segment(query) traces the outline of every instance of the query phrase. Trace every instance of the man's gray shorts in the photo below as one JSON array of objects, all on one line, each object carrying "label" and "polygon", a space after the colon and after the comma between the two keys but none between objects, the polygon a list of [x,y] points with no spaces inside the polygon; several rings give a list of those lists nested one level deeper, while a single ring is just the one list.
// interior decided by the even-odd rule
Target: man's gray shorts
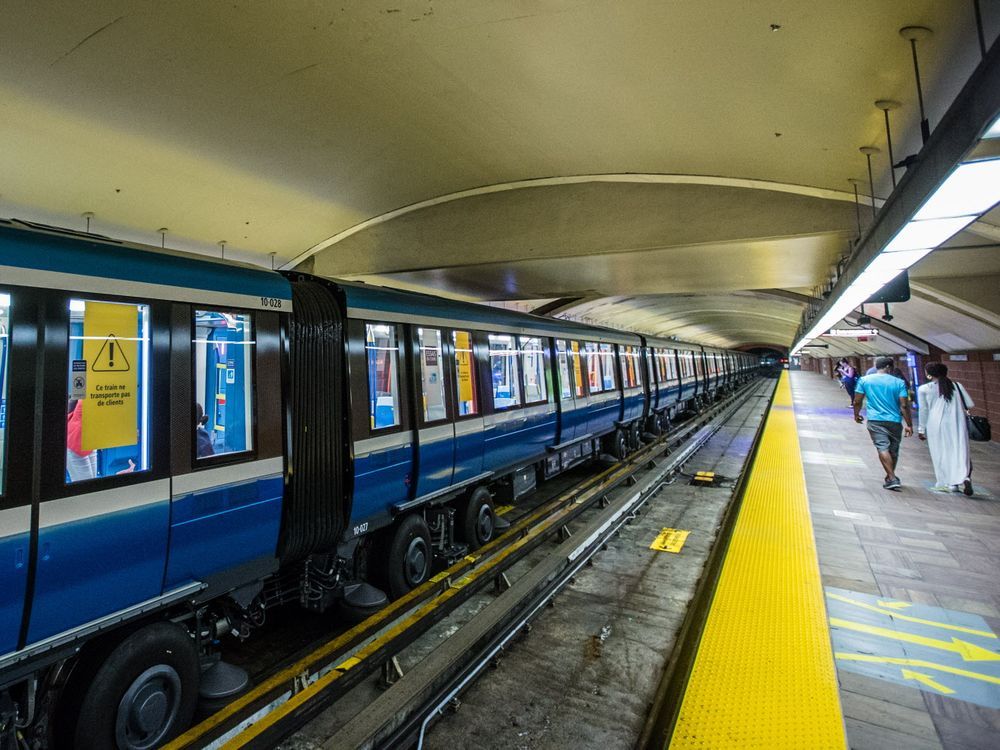
[{"label": "man's gray shorts", "polygon": [[903,431],[902,424],[898,422],[882,421],[868,421],[867,426],[871,439],[877,450],[881,452],[888,451],[894,458],[898,457],[899,449]]}]

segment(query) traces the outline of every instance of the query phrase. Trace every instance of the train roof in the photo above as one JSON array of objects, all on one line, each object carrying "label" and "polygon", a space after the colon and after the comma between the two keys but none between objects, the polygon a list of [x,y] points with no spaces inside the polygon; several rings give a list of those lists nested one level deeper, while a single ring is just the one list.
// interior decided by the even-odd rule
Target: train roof
[{"label": "train roof", "polygon": [[358,318],[371,317],[396,322],[433,323],[465,326],[478,329],[489,329],[501,332],[562,336],[639,346],[641,342],[639,334],[599,327],[561,319],[533,315],[477,303],[445,299],[423,294],[361,283],[335,280],[345,293],[349,316]]},{"label": "train roof", "polygon": [[240,263],[217,260],[191,254],[118,241],[110,238],[15,220],[0,219],[0,277],[9,284],[70,289],[83,292],[135,296],[209,304],[291,310],[291,291],[289,282],[278,273]]}]

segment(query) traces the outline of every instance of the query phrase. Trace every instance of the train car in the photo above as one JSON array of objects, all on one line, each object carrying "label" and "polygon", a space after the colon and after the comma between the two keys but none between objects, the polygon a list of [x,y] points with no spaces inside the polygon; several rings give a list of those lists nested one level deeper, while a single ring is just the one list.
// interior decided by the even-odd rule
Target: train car
[{"label": "train car", "polygon": [[491,540],[500,524],[493,507],[531,492],[539,481],[606,453],[620,459],[641,443],[643,426],[674,415],[718,390],[721,362],[696,345],[645,339],[639,335],[376,287],[275,272],[19,222],[0,221],[0,745],[21,733],[59,748],[146,748],[158,746],[188,726],[199,700],[222,701],[245,687],[246,676],[219,660],[219,639],[227,633],[246,638],[275,606],[293,603],[320,611],[336,606],[360,618],[426,581],[433,571]]},{"label": "train car", "polygon": [[292,601],[320,610],[337,604],[363,615],[426,580],[435,561],[445,563],[492,538],[496,525],[493,500],[515,500],[547,477],[606,452],[621,457],[638,442],[649,399],[640,336],[428,297],[257,269],[16,222],[0,222],[0,728],[8,734],[33,730],[54,746],[145,748],[161,744],[189,724],[198,698],[221,699],[242,687],[241,676],[218,662],[217,641],[223,634],[247,635],[263,621],[267,608]]}]

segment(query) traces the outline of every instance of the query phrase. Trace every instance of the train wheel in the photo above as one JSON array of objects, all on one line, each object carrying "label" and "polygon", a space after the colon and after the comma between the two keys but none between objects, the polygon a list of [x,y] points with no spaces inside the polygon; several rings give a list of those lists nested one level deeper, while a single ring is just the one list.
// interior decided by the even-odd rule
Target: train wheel
[{"label": "train wheel", "polygon": [[87,687],[76,716],[72,747],[84,750],[147,750],[160,746],[179,734],[190,725],[196,708],[200,673],[198,655],[193,641],[181,627],[166,622],[152,624],[134,632],[113,649],[97,670]]},{"label": "train wheel", "polygon": [[429,578],[433,557],[430,534],[427,524],[421,516],[414,514],[407,516],[397,525],[390,543],[388,559],[388,580],[390,599],[396,599],[404,595],[424,582]]},{"label": "train wheel", "polygon": [[456,527],[463,541],[468,545],[470,550],[475,550],[492,540],[496,524],[496,519],[492,497],[486,487],[477,487],[466,500],[459,502],[458,511],[456,519]]},{"label": "train wheel", "polygon": [[640,427],[638,421],[634,421],[629,427],[628,432],[628,441],[630,450],[638,450],[641,446],[641,440]]},{"label": "train wheel", "polygon": [[612,456],[619,461],[623,460],[628,454],[628,447],[625,432],[618,428],[613,434],[611,444]]}]

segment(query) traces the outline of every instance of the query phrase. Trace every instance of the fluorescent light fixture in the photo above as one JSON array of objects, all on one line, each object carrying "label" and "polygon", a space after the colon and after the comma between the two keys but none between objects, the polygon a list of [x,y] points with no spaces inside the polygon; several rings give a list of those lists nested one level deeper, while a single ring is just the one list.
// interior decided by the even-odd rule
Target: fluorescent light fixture
[{"label": "fluorescent light fixture", "polygon": [[790,353],[794,354],[810,341],[824,334],[849,313],[872,296],[890,281],[931,252],[933,248],[922,248],[891,253],[882,253],[875,258],[844,292],[832,307],[819,319]]},{"label": "fluorescent light fixture", "polygon": [[974,221],[977,217],[972,214],[959,217],[932,219],[918,221],[914,220],[907,223],[883,249],[883,253],[891,253],[910,250],[935,248]]},{"label": "fluorescent light fixture", "polygon": [[78,299],[71,299],[69,303],[69,307],[70,311],[75,312],[85,312],[85,301]]},{"label": "fluorescent light fixture", "polygon": [[826,336],[859,338],[860,337],[870,337],[879,335],[878,329],[872,328],[859,329],[855,328],[840,329],[834,328],[825,333]]},{"label": "fluorescent light fixture", "polygon": [[983,138],[1000,138],[1000,117],[998,117],[990,127],[985,134]]},{"label": "fluorescent light fixture", "polygon": [[4,293],[0,293],[0,307],[10,307],[11,303],[11,298],[9,294]]},{"label": "fluorescent light fixture", "polygon": [[928,199],[912,219],[916,221],[949,217],[967,217],[984,213],[1000,201],[1000,158],[960,164]]}]

